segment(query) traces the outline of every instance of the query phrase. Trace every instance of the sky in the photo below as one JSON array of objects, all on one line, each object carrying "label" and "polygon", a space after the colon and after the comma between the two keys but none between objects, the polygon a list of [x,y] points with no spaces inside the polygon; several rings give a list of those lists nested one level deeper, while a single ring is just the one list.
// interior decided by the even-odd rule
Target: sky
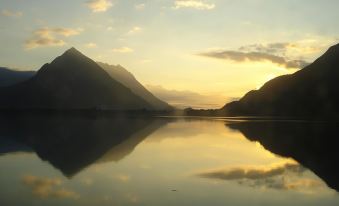
[{"label": "sky", "polygon": [[43,64],[51,61],[70,47],[74,47],[94,60],[111,64],[120,64],[135,75],[140,82],[163,99],[170,99],[166,94],[173,93],[171,103],[184,106],[193,105],[198,108],[222,107],[226,102],[239,98],[250,90],[259,88],[267,81],[277,76],[294,72],[312,62],[330,47],[338,42],[339,34],[339,12],[339,1],[335,0],[170,0],[60,0],[0,0],[0,66],[24,70],[38,70]]}]

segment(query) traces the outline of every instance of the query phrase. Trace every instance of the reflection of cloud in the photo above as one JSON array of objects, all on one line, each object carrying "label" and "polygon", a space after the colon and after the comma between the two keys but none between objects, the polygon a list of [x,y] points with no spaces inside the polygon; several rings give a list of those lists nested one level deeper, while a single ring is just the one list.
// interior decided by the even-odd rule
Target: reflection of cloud
[{"label": "reflection of cloud", "polygon": [[187,8],[191,8],[199,10],[210,10],[215,8],[215,4],[209,3],[203,2],[205,1],[197,0],[176,0],[174,3],[174,9]]},{"label": "reflection of cloud", "polygon": [[82,29],[61,28],[52,28],[44,27],[46,28],[42,28],[35,30],[32,37],[26,41],[24,45],[26,49],[33,49],[38,47],[49,46],[61,46],[65,45],[65,40],[59,38],[62,37],[67,37],[77,35],[81,33]]},{"label": "reflection of cloud", "polygon": [[17,18],[22,16],[23,14],[24,13],[17,11],[4,10],[6,9],[2,10],[1,14],[4,16],[11,17],[15,17]]},{"label": "reflection of cloud", "polygon": [[62,186],[62,182],[60,179],[56,178],[43,178],[30,175],[24,175],[22,179],[23,184],[24,184],[28,186],[32,189],[32,194],[37,197],[42,198],[51,198],[49,197],[56,198],[63,198],[76,199],[80,196],[79,195],[73,191],[64,188],[60,188],[61,184]]},{"label": "reflection of cloud", "polygon": [[325,185],[317,179],[308,178],[303,176],[306,170],[305,168],[298,164],[289,162],[284,164],[276,165],[271,165],[267,167],[240,167],[225,169],[217,169],[199,173],[198,176],[205,178],[217,179],[222,180],[235,181],[241,185],[245,185],[251,187],[257,187],[270,189],[289,190],[298,190],[307,189],[318,188]]},{"label": "reflection of cloud", "polygon": [[299,164],[291,163],[287,163],[282,165],[272,167],[264,168],[246,168],[244,167],[234,168],[226,170],[216,170],[204,173],[203,172],[200,176],[204,177],[222,179],[226,180],[243,179],[259,179],[276,176],[280,175],[288,171],[291,171],[296,173],[300,173],[304,172],[304,170]]},{"label": "reflection of cloud", "polygon": [[237,62],[254,61],[258,62],[263,61],[268,61],[288,69],[302,68],[308,65],[309,63],[299,57],[291,58],[288,57],[287,53],[291,52],[296,53],[298,52],[302,54],[307,53],[317,52],[320,48],[312,47],[300,46],[299,44],[291,43],[279,43],[261,44],[255,44],[243,46],[236,50],[226,50],[220,49],[206,52],[199,54],[203,56],[221,59],[230,60]]},{"label": "reflection of cloud", "polygon": [[129,202],[134,203],[138,203],[139,201],[139,197],[137,195],[133,194],[129,194],[125,195],[126,198]]},{"label": "reflection of cloud", "polygon": [[121,48],[116,48],[112,49],[113,52],[120,53],[130,53],[134,51],[132,48],[126,47],[119,47]]},{"label": "reflection of cloud", "polygon": [[115,175],[114,178],[120,180],[122,182],[126,182],[130,181],[130,176],[123,174],[117,174],[119,175]]},{"label": "reflection of cloud", "polygon": [[94,182],[93,179],[89,178],[84,178],[80,180],[81,183],[87,186],[91,186],[93,183]]},{"label": "reflection of cloud", "polygon": [[157,86],[153,85],[146,85],[147,89],[151,91],[154,95],[158,97],[164,101],[178,108],[185,108],[189,107],[198,108],[218,108],[222,107],[227,100],[228,99],[224,97],[219,95],[206,95],[197,93],[192,91],[184,90],[179,91],[177,90],[170,90],[158,85]]},{"label": "reflection of cloud", "polygon": [[104,12],[108,10],[109,8],[113,6],[113,3],[111,1],[107,0],[89,0],[91,1],[87,1],[86,5],[93,11],[91,12]]}]

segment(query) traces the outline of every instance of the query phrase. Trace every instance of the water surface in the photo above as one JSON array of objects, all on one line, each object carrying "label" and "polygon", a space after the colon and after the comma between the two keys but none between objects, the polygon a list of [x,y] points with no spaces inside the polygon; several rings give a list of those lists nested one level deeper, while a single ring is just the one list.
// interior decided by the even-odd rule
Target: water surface
[{"label": "water surface", "polygon": [[0,121],[0,154],[0,181],[2,185],[0,191],[0,205],[156,205],[339,205],[339,200],[335,165],[336,159],[330,149],[319,149],[330,134],[323,131],[333,132],[337,125],[319,124],[291,121],[281,122],[259,121],[241,121],[213,118],[135,118],[122,117],[118,118],[78,117],[21,117],[19,118],[5,118]]}]

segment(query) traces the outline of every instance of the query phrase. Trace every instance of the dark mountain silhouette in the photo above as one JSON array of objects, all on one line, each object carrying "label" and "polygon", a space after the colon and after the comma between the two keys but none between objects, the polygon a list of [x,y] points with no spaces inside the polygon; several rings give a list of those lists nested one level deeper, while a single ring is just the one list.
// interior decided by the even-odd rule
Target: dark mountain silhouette
[{"label": "dark mountain silhouette", "polygon": [[231,123],[227,125],[228,127],[239,131],[243,133],[245,137],[252,141],[259,141],[267,150],[284,157],[290,157],[294,159],[302,165],[308,168],[325,181],[328,186],[338,191],[339,191],[339,180],[338,176],[339,170],[339,151],[337,147],[339,142],[338,135],[339,122],[316,122],[294,121],[247,121],[245,122]]},{"label": "dark mountain silhouette", "polygon": [[0,145],[1,154],[6,154],[14,152],[34,152],[43,160],[47,161],[56,168],[60,170],[65,176],[71,177],[90,165],[95,163],[99,163],[111,161],[119,161],[131,153],[137,145],[153,132],[167,123],[166,119],[148,118],[137,116],[128,117],[124,115],[112,117],[93,117],[81,115],[23,115],[15,116],[12,115],[0,118],[0,142],[5,144]]},{"label": "dark mountain silhouette", "polygon": [[8,153],[19,153],[28,152],[26,153],[32,152],[32,149],[28,146],[15,139],[10,137],[0,136],[0,155],[4,155]]},{"label": "dark mountain silhouette", "polygon": [[13,70],[8,68],[2,67],[0,67],[0,87],[10,86],[21,82],[26,80],[34,76],[36,72],[34,71],[21,71]]},{"label": "dark mountain silhouette", "polygon": [[155,108],[155,109],[160,110],[168,110],[173,109],[167,103],[161,100],[156,97],[150,92],[139,82],[137,80],[133,75],[133,74],[128,71],[123,67],[119,65],[110,65],[105,63],[97,62],[97,64],[103,68],[111,77],[119,82],[128,88],[134,93],[145,100]]},{"label": "dark mountain silhouette", "polygon": [[311,64],[293,74],[281,76],[269,81],[258,90],[254,90],[249,92],[243,97],[239,101],[235,101],[225,105],[222,110],[225,115],[236,116],[248,115],[249,116],[277,116],[310,117],[322,118],[339,116],[339,89],[338,85],[339,79],[339,44],[328,49],[328,51]]},{"label": "dark mountain silhouette", "polygon": [[48,64],[46,64],[39,70],[35,76],[21,83],[8,87],[0,88],[0,109],[87,109],[96,108],[118,110],[154,109],[150,104],[140,97],[136,95],[129,89],[110,77],[108,73],[104,70],[92,60],[81,53],[74,48],[71,48]]}]

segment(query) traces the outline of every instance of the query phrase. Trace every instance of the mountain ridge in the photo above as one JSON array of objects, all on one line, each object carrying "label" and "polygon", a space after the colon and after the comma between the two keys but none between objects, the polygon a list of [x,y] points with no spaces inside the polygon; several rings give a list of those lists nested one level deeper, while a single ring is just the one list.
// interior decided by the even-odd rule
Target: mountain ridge
[{"label": "mountain ridge", "polygon": [[133,74],[120,65],[110,65],[106,63],[98,62],[96,63],[101,67],[114,79],[131,89],[132,92],[141,97],[158,110],[169,110],[173,109],[169,104],[161,100],[149,91],[137,80]]},{"label": "mountain ridge", "polygon": [[258,90],[253,90],[244,95],[239,101],[234,101],[227,104],[221,109],[225,115],[234,116],[241,116],[245,115],[252,116],[277,116],[322,117],[339,116],[339,102],[339,89],[336,88],[339,81],[339,43],[328,49],[323,55],[318,58],[311,64],[293,74],[280,76],[267,82]]},{"label": "mountain ridge", "polygon": [[119,82],[111,78],[110,75],[92,60],[84,55],[73,47],[57,57],[50,63],[44,64],[35,76],[25,81],[12,86],[0,89],[0,109],[14,108],[25,109],[86,109],[97,108],[103,109],[126,110],[144,109],[153,110],[152,106],[142,99],[133,93]]}]

